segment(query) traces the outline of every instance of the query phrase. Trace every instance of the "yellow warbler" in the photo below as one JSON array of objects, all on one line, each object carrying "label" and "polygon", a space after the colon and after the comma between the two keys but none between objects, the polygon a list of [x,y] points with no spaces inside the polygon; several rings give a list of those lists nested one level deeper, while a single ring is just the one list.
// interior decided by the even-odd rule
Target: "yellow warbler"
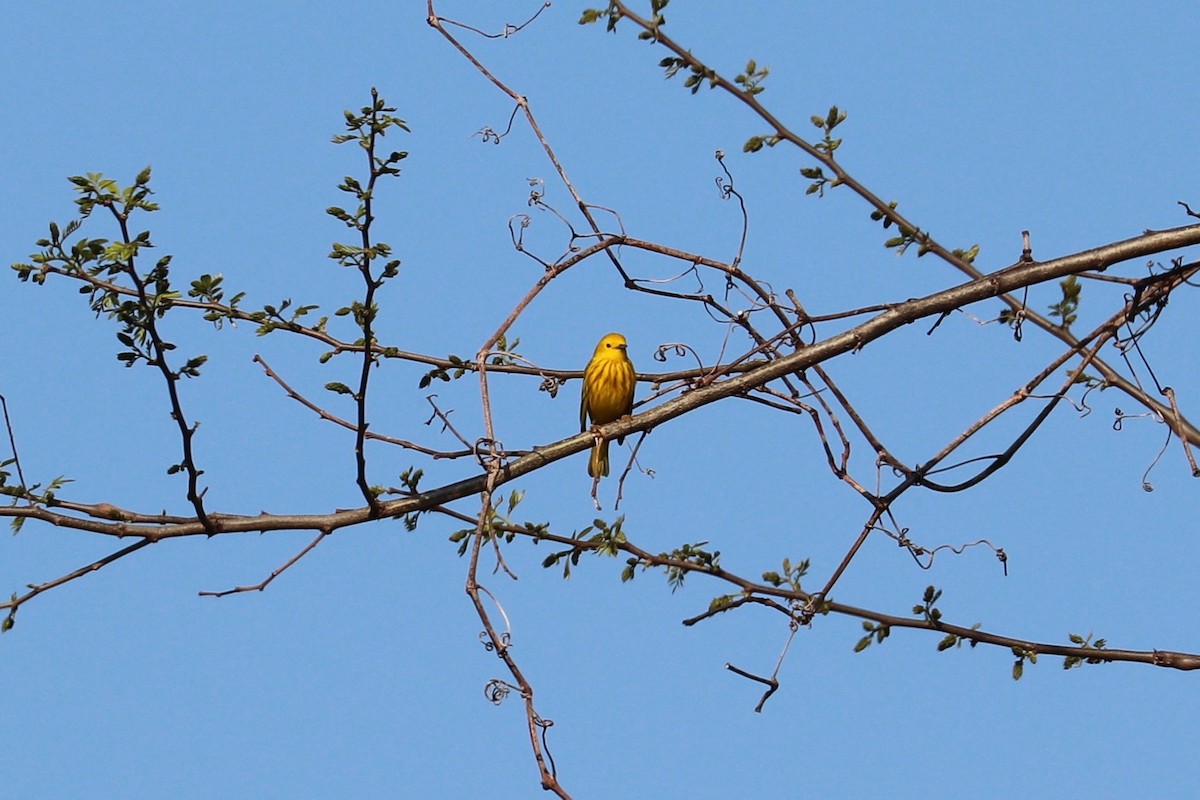
[{"label": "yellow warbler", "polygon": [[[586,430],[589,417],[593,425],[605,425],[631,413],[636,383],[634,366],[626,354],[627,344],[625,337],[618,333],[608,333],[601,339],[584,371],[580,410],[581,433]],[[609,475],[608,440],[596,442],[589,459],[588,473],[592,478]],[[618,438],[618,443],[623,442],[624,436]]]}]

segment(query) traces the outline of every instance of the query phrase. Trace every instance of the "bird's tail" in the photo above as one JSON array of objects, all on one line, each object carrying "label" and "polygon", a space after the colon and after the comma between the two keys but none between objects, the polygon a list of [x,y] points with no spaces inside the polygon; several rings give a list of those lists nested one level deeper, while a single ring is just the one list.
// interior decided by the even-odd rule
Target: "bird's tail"
[{"label": "bird's tail", "polygon": [[607,477],[609,474],[609,442],[606,439],[595,444],[591,452],[588,467],[588,473],[590,477]]}]

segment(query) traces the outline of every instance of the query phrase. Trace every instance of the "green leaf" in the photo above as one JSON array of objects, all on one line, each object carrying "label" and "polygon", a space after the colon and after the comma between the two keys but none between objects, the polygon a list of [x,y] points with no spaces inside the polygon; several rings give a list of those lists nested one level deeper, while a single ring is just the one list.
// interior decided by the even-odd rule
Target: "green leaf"
[{"label": "green leaf", "polygon": [[721,610],[729,607],[737,595],[722,595],[713,598],[710,602],[708,610],[711,612]]}]

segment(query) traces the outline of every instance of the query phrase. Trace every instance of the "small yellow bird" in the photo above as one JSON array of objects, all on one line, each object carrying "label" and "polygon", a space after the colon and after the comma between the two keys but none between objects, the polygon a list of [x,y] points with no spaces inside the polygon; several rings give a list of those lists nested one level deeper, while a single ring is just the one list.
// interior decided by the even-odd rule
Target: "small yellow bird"
[{"label": "small yellow bird", "polygon": [[[586,431],[589,417],[593,425],[605,425],[632,413],[636,382],[635,369],[627,354],[627,343],[623,334],[607,333],[600,341],[585,369],[581,394],[580,417],[581,432]],[[608,439],[596,443],[589,458],[588,475],[594,478],[609,475]],[[624,436],[617,438],[619,444],[623,442]]]}]

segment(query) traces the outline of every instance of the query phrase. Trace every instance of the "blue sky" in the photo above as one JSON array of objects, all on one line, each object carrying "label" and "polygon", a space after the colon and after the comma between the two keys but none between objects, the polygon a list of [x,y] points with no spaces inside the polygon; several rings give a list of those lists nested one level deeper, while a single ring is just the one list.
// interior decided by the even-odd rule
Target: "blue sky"
[{"label": "blue sky", "polygon": [[[526,125],[495,146],[472,134],[505,127],[512,105],[425,23],[424,4],[208,3],[0,4],[0,139],[4,144],[0,239],[4,263],[26,260],[51,219],[64,223],[75,209],[67,175],[98,171],[125,183],[149,163],[161,211],[144,220],[160,253],[173,253],[176,285],[216,272],[252,306],[290,298],[331,311],[358,296],[358,280],[324,257],[345,229],[325,214],[343,174],[362,175],[357,151],[328,141],[376,85],[413,129],[389,144],[410,152],[402,176],[379,192],[377,233],[404,263],[383,294],[379,338],[404,350],[471,356],[541,273],[509,244],[509,218],[531,212],[527,243],[552,260],[566,247],[561,225],[526,206],[530,179],[546,180],[547,202],[570,215],[570,200]],[[309,541],[305,532],[166,542],[32,601],[0,641],[8,734],[0,769],[11,796],[160,798],[536,796],[540,792],[517,700],[493,708],[481,689],[503,666],[480,646],[449,521],[425,517],[414,534],[391,522],[340,531],[261,593],[204,599],[196,593],[258,582]],[[1188,796],[1200,790],[1190,739],[1197,693],[1191,674],[1118,663],[1065,672],[1049,657],[1012,682],[1010,653],[993,647],[936,653],[936,636],[902,632],[856,656],[858,622],[829,616],[797,635],[765,713],[753,713],[760,691],[722,665],[769,673],[788,635],[783,618],[750,608],[688,629],[679,624],[728,588],[693,577],[674,594],[656,572],[620,583],[621,560],[585,559],[569,581],[539,565],[550,548],[517,541],[504,552],[520,581],[485,575],[513,624],[514,655],[534,685],[562,782],[575,797],[721,797],[770,794],[839,797]],[[729,76],[752,58],[772,69],[761,100],[798,132],[833,103],[849,111],[840,158],[853,174],[951,247],[982,246],[978,266],[991,271],[1016,261],[1024,229],[1042,260],[1188,222],[1176,200],[1200,207],[1195,4],[1058,6],[1033,3],[857,6],[675,2],[666,31]],[[751,214],[744,268],[821,313],[919,296],[960,282],[945,264],[889,253],[867,207],[846,192],[804,197],[803,154],[782,148],[745,156],[741,143],[766,129],[730,97],[662,80],[659,49],[576,22],[584,5],[558,2],[516,37],[463,42],[526,98],[577,189],[590,202],[618,210],[630,235],[727,260],[736,252],[741,218],[715,189],[720,148]],[[1197,605],[1195,485],[1176,441],[1141,484],[1167,433],[1145,418],[1113,431],[1114,408],[1133,404],[1106,391],[1083,417],[1063,405],[1006,469],[967,495],[908,495],[895,508],[913,538],[931,547],[988,538],[1009,554],[1008,577],[986,549],[940,555],[925,572],[887,538],[869,542],[834,592],[844,602],[904,615],[933,582],[947,620],[1046,642],[1094,632],[1115,647],[1200,651],[1190,620]],[[638,455],[655,476],[631,475],[619,513],[612,512],[613,480],[601,486],[606,520],[623,512],[631,540],[654,552],[705,539],[730,569],[754,577],[788,559],[812,558],[814,583],[830,573],[868,514],[866,505],[829,474],[810,428],[755,405],[726,400],[654,430]],[[151,370],[121,368],[113,331],[64,280],[37,287],[0,281],[5,340],[0,372],[27,478],[72,477],[65,497],[184,514],[183,481],[165,474],[179,447],[160,381]],[[211,507],[234,513],[321,512],[362,504],[353,480],[353,439],[286,398],[250,360],[257,352],[308,397],[357,373],[350,360],[320,365],[312,343],[207,326],[180,314],[168,327],[182,354],[209,354],[203,377],[184,386]],[[1031,330],[1023,341],[956,315],[929,337],[921,324],[827,366],[881,436],[910,464],[924,460],[1056,356],[1056,344]],[[687,341],[711,364],[727,331],[696,308],[628,292],[598,258],[553,283],[516,325],[523,356],[553,369],[581,368],[601,334],[620,329],[641,372],[683,368],[651,359],[658,344]],[[0,592],[51,579],[115,549],[113,542],[32,523],[0,545]],[[529,378],[492,379],[498,429],[510,448],[559,441],[577,430],[577,384],[550,398]],[[511,486],[527,493],[517,515],[568,535],[595,518],[582,454]],[[372,429],[444,447],[413,366],[389,362],[375,377]],[[1145,346],[1160,379],[1176,389],[1185,413],[1196,408],[1193,296],[1179,292]],[[370,451],[373,480],[394,485],[407,465],[423,465],[428,486],[473,474],[468,463],[432,462],[381,447]],[[530,16],[537,4],[440,3],[440,12],[491,32]],[[477,384],[467,380],[433,387],[469,438],[482,435]],[[1079,329],[1105,318],[1120,295],[1088,285]],[[995,452],[1030,415],[1022,411],[971,452]],[[639,276],[668,277],[679,265],[628,254]],[[873,455],[858,443],[855,474],[870,482]],[[1058,299],[1043,289],[1030,296],[1035,309]],[[85,235],[113,236],[98,218]]]}]

